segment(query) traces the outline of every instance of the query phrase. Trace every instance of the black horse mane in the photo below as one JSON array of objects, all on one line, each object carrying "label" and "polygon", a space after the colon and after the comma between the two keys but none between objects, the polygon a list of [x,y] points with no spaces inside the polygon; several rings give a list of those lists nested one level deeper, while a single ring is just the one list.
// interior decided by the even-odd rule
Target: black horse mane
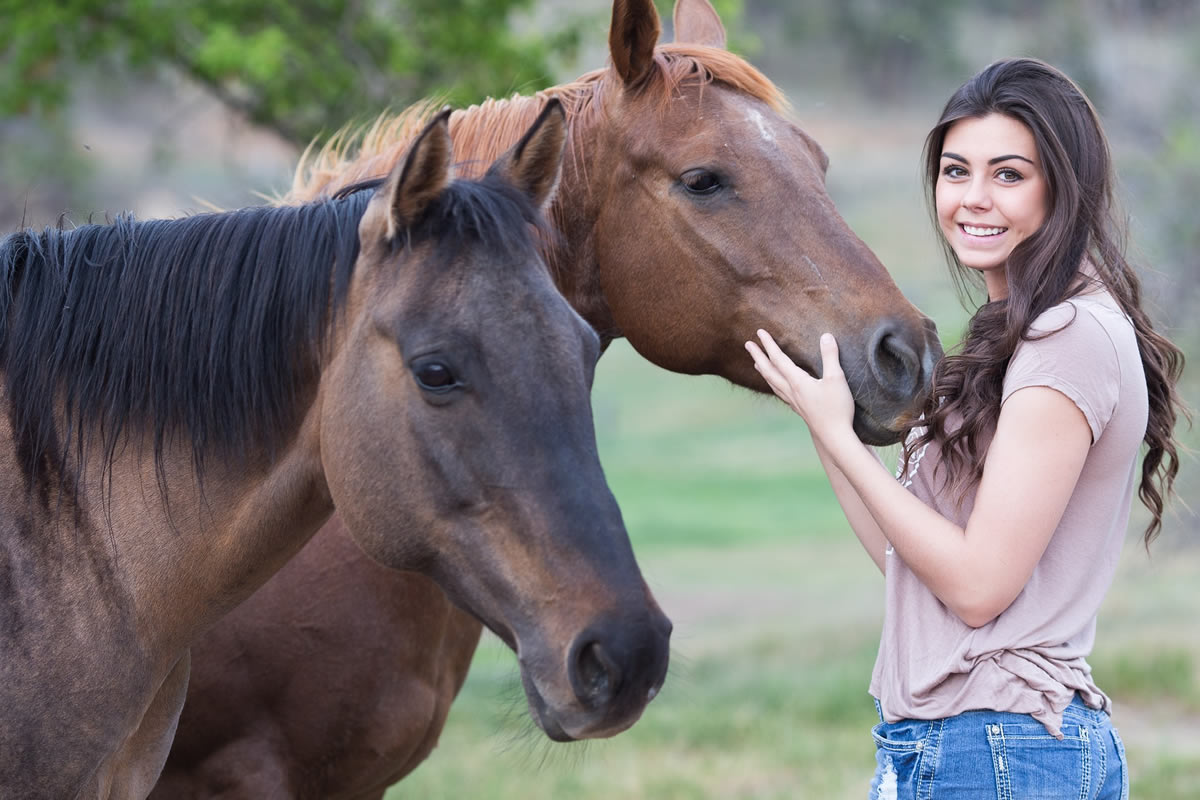
[{"label": "black horse mane", "polygon": [[[359,251],[358,224],[372,193],[362,191],[301,206],[257,207],[164,220],[137,221],[125,214],[108,224],[18,232],[0,240],[0,361],[13,435],[30,485],[50,479],[74,446],[81,464],[87,455],[85,442],[95,434],[107,470],[124,435],[151,435],[161,488],[166,489],[161,459],[166,442],[189,441],[199,477],[209,454],[235,458],[264,451],[272,458],[298,420],[300,391],[318,375],[330,318],[343,304]],[[438,252],[447,236],[452,250],[475,241],[493,253],[533,247],[526,224],[538,218],[526,196],[501,180],[455,181],[407,233],[406,244],[434,236]]]}]

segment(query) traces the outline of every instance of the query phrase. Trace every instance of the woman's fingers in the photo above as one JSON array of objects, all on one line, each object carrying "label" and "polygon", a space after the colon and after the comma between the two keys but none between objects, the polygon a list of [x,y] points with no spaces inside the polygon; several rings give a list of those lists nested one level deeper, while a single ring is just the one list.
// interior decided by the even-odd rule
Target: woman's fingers
[{"label": "woman's fingers", "polygon": [[786,401],[790,401],[787,395],[788,383],[782,374],[760,347],[753,342],[746,342],[745,347],[754,360],[756,370],[760,373],[774,392]]},{"label": "woman's fingers", "polygon": [[806,372],[797,366],[787,354],[783,352],[770,334],[761,329],[756,332],[771,363],[783,378],[791,384],[803,385],[804,381],[813,380]]},{"label": "woman's fingers", "polygon": [[747,341],[744,346],[751,356],[758,371],[762,373],[765,367],[771,367],[770,360],[758,345],[751,341]]},{"label": "woman's fingers", "polygon": [[744,344],[754,361],[756,370],[760,373],[777,396],[781,398],[813,428],[814,436],[818,436],[817,427],[825,428],[844,418],[847,408],[853,416],[853,402],[840,364],[837,343],[830,333],[822,334],[819,344],[822,366],[822,379],[815,378],[796,365],[767,332],[758,329],[757,336],[762,346],[749,340]]},{"label": "woman's fingers", "polygon": [[838,345],[834,336],[830,333],[824,333],[820,338],[820,346],[823,366],[822,377],[828,377],[832,375],[842,376],[843,372],[840,365]]},{"label": "woman's fingers", "polygon": [[753,357],[758,370],[774,388],[780,385],[787,385],[789,376],[784,370],[788,367],[794,368],[794,364],[779,349],[767,334],[767,338],[770,342],[769,348],[779,355],[773,357],[768,347],[761,348],[752,341],[746,343],[746,347]]},{"label": "woman's fingers", "polygon": [[[815,380],[796,365],[778,345],[770,334],[760,329],[757,334],[762,343],[762,349],[776,369],[793,381]],[[822,377],[833,375],[843,376],[836,339],[831,333],[825,333],[820,336],[819,346],[821,351],[823,368]],[[754,343],[747,343],[748,348]]]},{"label": "woman's fingers", "polygon": [[779,347],[771,335],[764,330],[758,329],[757,335],[762,344],[762,348],[772,362],[777,368],[781,369],[786,365],[794,368],[794,363]]}]

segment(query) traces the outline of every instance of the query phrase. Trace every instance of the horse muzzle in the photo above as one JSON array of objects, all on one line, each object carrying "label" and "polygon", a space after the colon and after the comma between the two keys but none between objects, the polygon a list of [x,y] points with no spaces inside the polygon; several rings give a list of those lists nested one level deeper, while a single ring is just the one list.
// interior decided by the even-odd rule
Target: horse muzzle
[{"label": "horse muzzle", "polygon": [[[610,737],[632,726],[661,689],[667,673],[671,623],[655,606],[639,621],[621,617],[613,617],[595,622],[574,638],[565,653],[565,659],[548,662],[536,656],[519,655],[523,684],[533,718],[550,739],[560,741]],[[539,669],[538,664],[556,664],[553,670]]]},{"label": "horse muzzle", "polygon": [[892,444],[900,440],[906,428],[905,424],[923,403],[929,389],[935,364],[942,357],[942,348],[932,321],[926,319],[923,330],[916,332],[912,327],[886,322],[872,331],[861,354],[843,354],[842,361],[855,401],[854,432],[866,444],[880,446]]}]

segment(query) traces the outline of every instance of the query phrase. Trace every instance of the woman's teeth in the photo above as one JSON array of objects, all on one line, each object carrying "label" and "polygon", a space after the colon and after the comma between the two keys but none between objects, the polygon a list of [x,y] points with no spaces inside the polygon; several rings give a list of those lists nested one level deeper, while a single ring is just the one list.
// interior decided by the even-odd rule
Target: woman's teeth
[{"label": "woman's teeth", "polygon": [[993,236],[1004,232],[1007,228],[993,227],[980,227],[964,224],[962,227],[965,232],[974,236]]}]

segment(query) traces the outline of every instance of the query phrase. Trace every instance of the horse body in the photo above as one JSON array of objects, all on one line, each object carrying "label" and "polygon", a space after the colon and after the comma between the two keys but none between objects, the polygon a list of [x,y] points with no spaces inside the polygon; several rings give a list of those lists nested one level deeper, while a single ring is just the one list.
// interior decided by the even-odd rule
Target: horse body
[{"label": "horse body", "polygon": [[[760,73],[723,49],[724,31],[707,2],[680,0],[675,13],[676,45],[657,46],[658,16],[649,2],[616,1],[610,38],[613,66],[533,97],[492,100],[451,115],[451,132],[466,171],[486,163],[504,149],[551,95],[563,101],[570,124],[563,174],[549,213],[557,234],[545,246],[555,284],[606,343],[622,335],[653,363],[678,372],[715,374],[756,391],[767,391],[742,347],[759,326],[770,331],[799,365],[819,373],[818,336],[833,330],[856,398],[856,429],[865,442],[895,442],[903,414],[916,405],[940,349],[931,323],[905,300],[878,260],[841,220],[824,188],[825,156],[818,145],[782,113],[783,99]],[[464,682],[480,624],[425,577],[383,573],[346,540],[354,525],[333,522],[318,534],[290,569],[224,619],[220,627],[240,630],[236,653],[259,677],[251,686],[228,667],[232,644],[219,627],[193,649],[195,681],[157,797],[261,797],[264,785],[246,776],[250,760],[269,757],[275,788],[289,797],[381,798],[387,787],[416,766],[435,744],[454,696]],[[356,158],[346,162],[335,149],[319,156],[298,173],[291,201],[320,196],[387,171],[404,149],[421,109],[377,126],[363,138]],[[325,698],[267,703],[276,685],[318,685],[332,683]],[[361,584],[372,586],[371,613],[352,613]],[[376,756],[355,760],[352,778],[339,762],[346,751]],[[297,649],[306,656],[283,663],[272,654]],[[332,569],[330,581],[314,578]]]},{"label": "horse body", "polygon": [[[181,512],[168,517],[157,498],[156,476],[116,460],[103,494],[95,471],[80,491],[52,491],[39,501],[21,482],[23,463],[4,470],[5,516],[1,533],[6,571],[4,656],[0,671],[0,707],[5,708],[0,765],[0,786],[4,797],[139,797],[148,794],[166,754],[183,699],[188,670],[187,643],[269,574],[269,568],[302,544],[326,519],[333,505],[316,480],[319,471],[305,471],[285,457],[277,465],[296,485],[287,493],[263,471],[255,472],[257,490],[236,492],[214,475],[205,488],[211,508],[186,520]],[[173,482],[179,510],[187,485]],[[223,547],[222,538],[247,543],[246,549]],[[282,523],[288,537],[269,535]],[[63,466],[69,475],[78,465],[68,460]]]},{"label": "horse body", "polygon": [[596,453],[588,397],[598,338],[556,292],[527,229],[556,181],[564,134],[562,111],[552,104],[481,182],[451,181],[447,119],[434,119],[378,191],[293,208],[253,209],[190,218],[16,234],[0,242],[0,365],[3,369],[0,505],[0,797],[144,797],[157,779],[174,733],[189,676],[191,641],[275,573],[338,508],[353,525],[354,546],[391,567],[424,571],[517,651],[533,718],[552,739],[609,736],[633,724],[665,678],[669,625],[642,580]]},{"label": "horse body", "polygon": [[[203,638],[203,668],[196,670],[190,692],[204,701],[187,707],[187,734],[177,741],[155,796],[178,798],[225,796],[266,797],[276,793],[294,797],[337,798],[375,797],[425,759],[435,745],[452,701],[461,687],[480,636],[480,622],[451,604],[435,582],[416,572],[396,573],[366,558],[335,516],[327,528],[281,570],[282,580],[272,580],[248,600],[256,608],[278,609],[265,627],[260,616],[236,612]],[[334,617],[345,620],[349,632],[326,625]],[[421,641],[420,648],[396,648],[396,641]],[[373,705],[356,708],[365,699]]]}]

